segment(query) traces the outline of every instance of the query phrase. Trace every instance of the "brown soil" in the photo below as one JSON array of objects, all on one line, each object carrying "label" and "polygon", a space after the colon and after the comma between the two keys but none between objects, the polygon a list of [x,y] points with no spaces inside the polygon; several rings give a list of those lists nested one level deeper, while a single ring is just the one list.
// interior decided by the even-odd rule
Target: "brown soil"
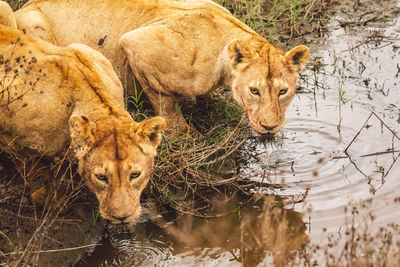
[{"label": "brown soil", "polygon": [[[0,171],[0,256],[0,266],[18,266],[22,265],[41,266],[69,266],[78,261],[84,252],[93,247],[99,239],[103,226],[96,216],[97,204],[96,199],[85,189],[80,189],[78,193],[79,197],[75,199],[76,192],[67,191],[66,198],[60,199],[66,207],[61,209],[54,209],[55,202],[48,208],[36,208],[31,204],[29,191],[24,185],[24,180],[14,169],[11,161],[4,154],[0,154],[0,160],[2,167]],[[81,182],[77,181],[76,186]],[[75,247],[85,247],[80,249]]]}]

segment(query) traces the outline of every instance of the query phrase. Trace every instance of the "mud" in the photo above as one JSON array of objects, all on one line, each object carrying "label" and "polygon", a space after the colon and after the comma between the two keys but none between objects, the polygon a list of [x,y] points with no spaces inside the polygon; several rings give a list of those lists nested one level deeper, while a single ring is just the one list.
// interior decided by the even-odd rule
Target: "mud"
[{"label": "mud", "polygon": [[73,181],[73,187],[78,188],[75,192],[70,189],[65,197],[47,207],[38,208],[33,206],[30,201],[30,191],[24,184],[23,175],[17,172],[12,160],[4,154],[0,154],[2,168],[0,172],[0,190],[1,194],[0,203],[0,266],[70,266],[80,260],[85,251],[97,244],[104,226],[98,219],[97,210],[97,201],[86,188],[81,189],[82,184],[81,180]]}]

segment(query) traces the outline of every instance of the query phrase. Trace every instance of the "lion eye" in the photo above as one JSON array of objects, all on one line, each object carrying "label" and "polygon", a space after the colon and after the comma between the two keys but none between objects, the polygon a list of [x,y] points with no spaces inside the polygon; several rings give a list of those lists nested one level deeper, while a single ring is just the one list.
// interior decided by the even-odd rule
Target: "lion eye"
[{"label": "lion eye", "polygon": [[250,88],[250,92],[255,95],[260,95],[259,90],[257,88],[251,87]]},{"label": "lion eye", "polygon": [[286,87],[285,89],[281,89],[279,92],[279,96],[286,94],[288,90]]},{"label": "lion eye", "polygon": [[130,181],[131,180],[138,178],[140,176],[141,172],[138,171],[136,172],[131,173],[130,177]]},{"label": "lion eye", "polygon": [[95,175],[98,180],[103,182],[108,183],[108,179],[106,175],[99,174],[95,174]]}]

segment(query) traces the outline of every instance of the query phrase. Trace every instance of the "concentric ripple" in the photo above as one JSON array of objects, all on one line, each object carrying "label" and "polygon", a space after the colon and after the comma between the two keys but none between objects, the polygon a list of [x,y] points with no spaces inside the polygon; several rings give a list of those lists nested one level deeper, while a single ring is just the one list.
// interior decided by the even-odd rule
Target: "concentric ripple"
[{"label": "concentric ripple", "polygon": [[[337,221],[331,224],[331,228],[339,228],[344,217],[344,207],[362,200],[373,199],[380,205],[383,200],[396,198],[396,188],[400,188],[400,181],[397,177],[400,172],[400,165],[397,161],[400,151],[400,142],[389,129],[382,125],[380,120],[375,116],[364,116],[355,121],[342,120],[342,125],[332,122],[335,118],[331,116],[322,120],[314,119],[306,119],[291,117],[283,134],[277,144],[261,144],[248,141],[249,150],[254,150],[253,155],[259,160],[253,160],[244,168],[243,173],[255,180],[269,184],[273,189],[266,187],[266,192],[272,192],[279,195],[294,196],[303,194],[309,189],[304,205],[298,205],[299,211],[305,211],[308,207],[312,207],[311,218],[319,223],[313,225],[313,230],[327,228],[332,221]],[[392,217],[393,211],[385,213]],[[361,124],[360,126],[354,127],[349,126]],[[379,218],[385,220],[384,216]],[[364,122],[367,126],[363,127]]]}]

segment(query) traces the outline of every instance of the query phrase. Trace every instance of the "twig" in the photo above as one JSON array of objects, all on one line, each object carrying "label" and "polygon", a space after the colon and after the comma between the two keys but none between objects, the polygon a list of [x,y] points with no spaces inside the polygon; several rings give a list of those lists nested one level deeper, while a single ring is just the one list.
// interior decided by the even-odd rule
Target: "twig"
[{"label": "twig", "polygon": [[390,150],[379,152],[372,153],[359,156],[361,157],[365,157],[374,156],[386,154],[398,152],[400,152],[400,150],[394,150],[390,149]]},{"label": "twig", "polygon": [[[97,246],[102,245],[100,244],[89,244],[87,245],[86,245],[75,247],[66,248],[49,250],[30,251],[28,252],[31,253],[51,253],[69,251],[76,250],[85,248]],[[6,253],[2,253],[3,256],[8,256],[22,254],[25,252],[20,251],[22,252],[14,252]]]},{"label": "twig", "polygon": [[184,214],[193,216],[201,218],[210,219],[215,219],[227,216],[236,212],[252,201],[257,195],[258,194],[253,194],[250,198],[238,207],[228,212],[219,214],[211,215],[200,214],[192,212],[182,210],[176,207],[171,207],[174,209],[179,212]]},{"label": "twig", "polygon": [[[355,136],[354,136],[352,140],[349,144],[344,151],[347,155],[347,151],[348,149],[352,144],[364,128],[368,122],[369,120],[372,116],[373,115],[391,132],[399,141],[400,139],[396,133],[378,116],[373,110],[363,125],[359,130]],[[379,152],[378,152],[376,153],[381,153]],[[368,155],[367,155],[365,156],[370,156]]]},{"label": "twig", "polygon": [[348,149],[352,144],[364,128],[373,114],[374,114],[372,111],[371,113],[367,119],[357,133],[353,138],[349,144],[345,149],[344,151],[347,155],[347,151]]},{"label": "twig", "polygon": [[316,0],[313,0],[313,1],[309,6],[304,16],[304,19],[306,19],[308,15]]}]

